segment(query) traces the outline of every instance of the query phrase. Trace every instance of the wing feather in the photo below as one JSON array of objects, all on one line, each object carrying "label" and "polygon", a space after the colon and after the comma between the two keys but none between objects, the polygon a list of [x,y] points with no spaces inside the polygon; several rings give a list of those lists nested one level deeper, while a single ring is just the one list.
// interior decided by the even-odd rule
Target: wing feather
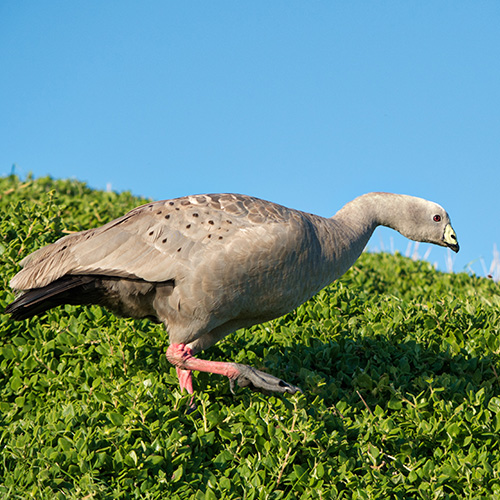
[{"label": "wing feather", "polygon": [[[11,281],[12,289],[23,290],[42,287],[67,274],[78,275],[103,275],[128,278],[138,278],[153,282],[161,282],[173,279],[182,279],[188,270],[207,260],[205,252],[209,251],[211,263],[217,261],[217,253],[226,254],[239,248],[248,253],[250,244],[258,244],[257,238],[262,238],[262,225],[269,225],[280,229],[276,232],[282,234],[290,215],[290,210],[272,203],[240,195],[200,195],[195,197],[189,197],[151,203],[138,207],[125,215],[100,227],[66,236],[54,243],[36,251],[21,262],[23,268]],[[268,226],[268,238],[272,231]]]}]

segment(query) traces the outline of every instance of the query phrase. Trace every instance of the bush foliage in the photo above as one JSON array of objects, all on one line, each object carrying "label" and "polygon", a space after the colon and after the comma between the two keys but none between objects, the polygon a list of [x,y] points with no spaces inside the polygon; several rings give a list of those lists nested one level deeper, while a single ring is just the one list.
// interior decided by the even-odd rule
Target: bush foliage
[{"label": "bush foliage", "polygon": [[[500,494],[500,391],[499,286],[493,281],[463,274],[442,274],[426,263],[386,254],[365,254],[343,278],[285,317],[231,335],[201,356],[250,364],[302,387],[303,395],[267,396],[241,388],[232,396],[226,378],[208,374],[195,374],[197,411],[187,412],[188,397],[179,392],[175,371],[164,359],[169,337],[160,324],[117,318],[101,308],[67,306],[23,322],[12,322],[7,315],[0,315],[0,499],[130,499],[317,499],[498,498]],[[20,180],[12,176],[0,178],[0,254],[3,286],[0,295],[1,311],[14,297],[8,285],[22,257],[70,232],[99,225],[144,202],[128,193],[115,194],[92,190],[83,183],[49,178]]]}]

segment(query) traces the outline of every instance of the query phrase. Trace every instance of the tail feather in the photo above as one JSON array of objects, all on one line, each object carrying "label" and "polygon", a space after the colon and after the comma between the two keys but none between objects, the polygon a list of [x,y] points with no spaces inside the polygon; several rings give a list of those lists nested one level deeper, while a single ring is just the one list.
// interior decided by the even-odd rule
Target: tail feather
[{"label": "tail feather", "polygon": [[65,276],[43,287],[25,291],[6,307],[5,313],[11,315],[12,319],[17,320],[23,320],[36,315],[40,315],[52,308],[65,304],[87,304],[94,303],[100,296],[98,289],[96,278],[91,276]]}]

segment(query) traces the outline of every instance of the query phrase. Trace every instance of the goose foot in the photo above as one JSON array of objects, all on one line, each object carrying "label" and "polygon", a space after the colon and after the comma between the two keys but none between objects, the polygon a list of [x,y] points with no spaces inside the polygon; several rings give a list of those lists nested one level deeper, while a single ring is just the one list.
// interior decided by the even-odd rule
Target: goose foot
[{"label": "goose foot", "polygon": [[288,393],[293,394],[297,392],[303,392],[300,388],[286,382],[281,379],[246,365],[231,363],[231,364],[235,369],[236,376],[230,377],[230,388],[232,393],[234,394],[235,381],[241,387],[248,387],[252,390],[260,392],[269,392]]}]

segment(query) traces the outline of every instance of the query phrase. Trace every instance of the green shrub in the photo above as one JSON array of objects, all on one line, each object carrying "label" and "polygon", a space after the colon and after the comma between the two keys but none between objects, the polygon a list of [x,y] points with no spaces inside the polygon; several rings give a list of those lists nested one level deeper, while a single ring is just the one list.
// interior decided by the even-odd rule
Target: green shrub
[{"label": "green shrub", "polygon": [[[202,355],[209,358],[253,364],[302,387],[304,395],[269,397],[240,388],[234,397],[225,378],[208,374],[195,374],[197,412],[187,413],[188,397],[179,393],[175,371],[164,359],[169,337],[162,327],[148,322],[119,319],[101,308],[68,306],[50,311],[46,316],[17,323],[0,314],[0,499],[130,499],[379,499],[492,498],[500,496],[500,391],[499,284],[464,274],[442,274],[426,263],[386,254],[365,254],[343,278],[285,317],[233,334]],[[116,194],[90,190],[84,183],[46,178],[21,180],[12,176],[0,179],[0,252],[3,286],[0,295],[1,310],[14,298],[7,281],[17,272],[19,260],[36,249],[68,233],[104,223],[145,202],[127,193]]]}]

